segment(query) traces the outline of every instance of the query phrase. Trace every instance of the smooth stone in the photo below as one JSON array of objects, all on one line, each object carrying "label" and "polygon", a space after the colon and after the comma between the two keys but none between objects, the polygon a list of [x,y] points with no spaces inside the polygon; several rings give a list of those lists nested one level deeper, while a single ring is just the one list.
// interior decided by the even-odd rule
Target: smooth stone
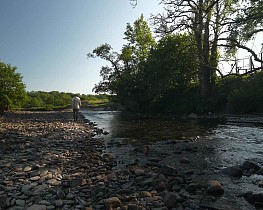
[{"label": "smooth stone", "polygon": [[136,176],[140,176],[145,174],[145,171],[142,169],[135,169],[134,172]]},{"label": "smooth stone", "polygon": [[40,176],[33,176],[35,177],[31,177],[30,180],[33,181],[38,181],[40,178]]},{"label": "smooth stone", "polygon": [[28,172],[32,170],[32,167],[30,166],[26,166],[23,170],[24,172]]},{"label": "smooth stone", "polygon": [[237,166],[230,166],[232,167],[228,167],[224,169],[223,168],[223,173],[230,176],[235,177],[242,177],[242,175],[243,173],[241,168]]},{"label": "smooth stone", "polygon": [[63,200],[59,199],[60,200],[55,200],[54,203],[55,206],[59,207],[63,206],[64,202],[63,204]]},{"label": "smooth stone", "polygon": [[52,204],[50,202],[45,200],[41,200],[41,201],[37,203],[41,205],[46,205],[47,206]]},{"label": "smooth stone", "polygon": [[62,183],[60,182],[62,181],[59,181],[55,179],[51,179],[47,181],[47,184],[54,185],[52,186],[56,186]]},{"label": "smooth stone", "polygon": [[64,203],[68,205],[70,205],[74,204],[74,201],[72,200],[63,200]]},{"label": "smooth stone", "polygon": [[208,181],[208,185],[207,187],[208,193],[215,195],[222,195],[224,192],[224,188],[222,184],[217,180],[210,180]]},{"label": "smooth stone", "polygon": [[41,205],[35,204],[26,209],[29,210],[45,210],[48,208],[44,205]]},{"label": "smooth stone", "polygon": [[16,199],[16,205],[24,207],[22,206],[25,206],[25,202],[26,204],[25,200],[18,199],[17,201]]}]

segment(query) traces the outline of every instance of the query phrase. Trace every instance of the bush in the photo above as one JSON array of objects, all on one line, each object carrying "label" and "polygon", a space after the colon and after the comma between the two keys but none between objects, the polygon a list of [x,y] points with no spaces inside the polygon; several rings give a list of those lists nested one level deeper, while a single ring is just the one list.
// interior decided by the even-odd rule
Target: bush
[{"label": "bush", "polygon": [[233,113],[239,113],[243,114],[252,113],[263,113],[263,72],[248,76],[240,88],[234,91],[233,90],[229,96],[229,111]]}]

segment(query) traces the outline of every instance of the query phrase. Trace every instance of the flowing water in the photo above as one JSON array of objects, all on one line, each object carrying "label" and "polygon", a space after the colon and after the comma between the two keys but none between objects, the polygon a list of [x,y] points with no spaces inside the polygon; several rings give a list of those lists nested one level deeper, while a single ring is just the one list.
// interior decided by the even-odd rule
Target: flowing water
[{"label": "flowing water", "polygon": [[[263,168],[263,116],[236,116],[220,118],[212,118],[186,119],[169,117],[157,116],[148,117],[140,115],[130,115],[112,111],[87,111],[83,110],[82,114],[89,120],[96,123],[98,127],[110,133],[104,137],[106,142],[120,142],[119,146],[112,146],[108,148],[119,160],[119,164],[133,162],[136,157],[142,161],[146,158],[140,153],[134,153],[134,148],[141,148],[145,145],[149,145],[150,149],[148,158],[156,157],[160,158],[163,164],[167,164],[176,167],[181,167],[181,170],[187,170],[194,169],[204,175],[199,177],[199,181],[211,179],[218,179],[224,184],[225,192],[223,196],[215,202],[222,209],[240,209],[247,210],[255,208],[244,199],[238,195],[248,191],[258,192],[263,192],[263,188],[259,188],[257,184],[259,181],[263,180],[263,176],[253,175],[248,177],[244,176],[238,180],[222,174],[222,169],[231,166],[241,165],[246,160],[253,161]],[[178,165],[177,159],[186,157],[190,159],[190,164],[186,166]],[[191,147],[199,151],[193,153],[182,150],[182,145],[187,148]],[[172,143],[175,142],[183,142],[182,144]]]}]

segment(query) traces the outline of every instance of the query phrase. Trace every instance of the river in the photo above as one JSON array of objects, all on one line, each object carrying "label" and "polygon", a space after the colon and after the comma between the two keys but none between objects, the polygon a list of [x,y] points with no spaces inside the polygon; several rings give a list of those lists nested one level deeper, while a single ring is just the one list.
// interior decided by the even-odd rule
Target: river
[{"label": "river", "polygon": [[[149,117],[140,115],[129,115],[114,111],[88,111],[82,110],[82,114],[89,120],[97,124],[97,126],[110,134],[99,137],[104,138],[108,146],[107,150],[113,153],[118,160],[118,167],[133,162],[136,158],[143,162],[149,159],[158,157],[161,162],[184,170],[195,170],[197,174],[204,174],[197,178],[199,182],[211,179],[218,179],[224,184],[225,190],[225,194],[214,202],[221,208],[224,209],[224,205],[231,209],[253,210],[255,207],[248,203],[244,198],[239,195],[248,191],[259,192],[263,192],[262,188],[258,187],[257,183],[263,180],[263,176],[259,175],[243,176],[239,179],[233,178],[223,174],[222,171],[225,167],[240,165],[246,160],[253,161],[263,168],[263,116],[230,116],[222,118],[213,118],[215,117],[193,119],[158,116]],[[133,151],[138,151],[145,145],[149,146],[149,156],[145,157],[142,153]],[[191,161],[186,165],[179,164],[177,160],[186,157]],[[194,148],[194,153],[190,148]],[[182,148],[188,148],[188,151]],[[175,142],[183,142],[180,144]]]}]

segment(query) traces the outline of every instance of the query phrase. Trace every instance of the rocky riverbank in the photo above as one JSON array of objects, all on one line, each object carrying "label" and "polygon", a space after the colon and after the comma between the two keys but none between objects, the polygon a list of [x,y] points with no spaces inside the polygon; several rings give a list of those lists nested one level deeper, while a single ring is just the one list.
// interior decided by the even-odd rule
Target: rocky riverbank
[{"label": "rocky riverbank", "polygon": [[[88,123],[82,118],[77,122],[72,122],[72,114],[69,110],[60,112],[28,112],[6,113],[0,120],[0,209],[12,209],[16,210],[23,209],[37,210],[52,209],[76,209],[97,210],[112,209],[135,210],[144,209],[163,210],[172,209],[176,210],[221,209],[239,209],[226,206],[222,208],[213,204],[226,190],[220,180],[215,179],[205,180],[205,182],[198,182],[193,179],[202,176],[203,172],[196,174],[194,170],[179,170],[175,167],[160,161],[160,158],[150,158],[145,162],[139,158],[122,163],[122,167],[117,167],[117,159],[111,154],[105,152],[106,148],[118,142],[112,142],[105,145],[103,138],[93,138],[95,134],[102,131],[94,127],[92,123]],[[190,165],[191,159],[190,155],[175,161],[183,165]],[[183,147],[180,151],[195,154],[197,148]],[[139,148],[140,156],[147,156],[147,148]],[[228,173],[232,174],[235,169],[228,169]],[[172,146],[175,142],[167,142]]]}]

